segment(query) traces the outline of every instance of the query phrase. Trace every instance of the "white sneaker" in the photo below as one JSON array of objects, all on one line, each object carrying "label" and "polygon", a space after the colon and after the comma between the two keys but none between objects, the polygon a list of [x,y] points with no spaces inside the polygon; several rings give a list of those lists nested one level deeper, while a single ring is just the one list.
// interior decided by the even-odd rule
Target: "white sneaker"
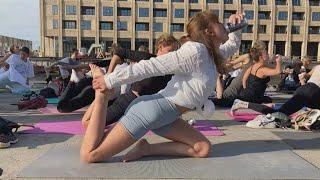
[{"label": "white sneaker", "polygon": [[188,119],[188,124],[192,126],[193,125],[197,122],[196,121],[195,119],[190,119],[189,121]]},{"label": "white sneaker", "polygon": [[234,100],[234,102],[231,108],[231,112],[230,112],[233,117],[234,113],[234,112],[240,109],[244,109],[248,108],[249,103],[238,99]]},{"label": "white sneaker", "polygon": [[77,74],[77,72],[73,69],[72,68],[71,78],[70,76],[70,81],[77,83],[81,80],[80,79]]},{"label": "white sneaker", "polygon": [[253,128],[262,128],[260,129],[267,128],[276,128],[276,124],[274,116],[273,118],[270,114],[266,115],[258,115],[254,120],[250,121],[246,124],[246,127]]}]

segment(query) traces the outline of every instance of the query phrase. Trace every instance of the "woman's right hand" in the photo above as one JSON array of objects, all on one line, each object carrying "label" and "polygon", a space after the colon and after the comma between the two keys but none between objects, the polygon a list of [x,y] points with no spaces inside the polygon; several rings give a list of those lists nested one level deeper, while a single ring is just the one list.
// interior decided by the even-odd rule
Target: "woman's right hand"
[{"label": "woman's right hand", "polygon": [[275,60],[277,64],[282,62],[282,56],[278,54],[275,56]]}]

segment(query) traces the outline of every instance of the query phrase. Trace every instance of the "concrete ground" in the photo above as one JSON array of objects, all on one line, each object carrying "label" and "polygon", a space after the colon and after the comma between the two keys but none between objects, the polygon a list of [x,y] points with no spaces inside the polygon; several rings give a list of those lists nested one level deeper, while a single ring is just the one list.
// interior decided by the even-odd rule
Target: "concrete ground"
[{"label": "concrete ground", "polygon": [[[220,109],[209,119],[226,134],[225,136],[215,137],[208,137],[213,144],[230,143],[234,143],[235,149],[235,153],[245,153],[243,152],[237,152],[237,146],[244,146],[248,143],[253,143],[256,141],[276,141],[284,144],[293,152],[318,168],[320,168],[320,133],[306,132],[313,137],[307,140],[301,139],[295,142],[289,141],[277,135],[277,132],[294,133],[294,130],[270,129],[251,129],[244,127],[244,123],[238,122],[231,120],[224,114],[226,110]],[[0,149],[0,168],[3,169],[3,173],[0,179],[15,179],[21,170],[52,148],[56,146],[65,146],[72,145],[79,142],[81,140],[81,136],[45,134],[37,135],[18,134],[19,142],[7,149]],[[81,119],[81,115],[55,115],[45,116],[41,114],[36,110],[25,111],[23,112],[18,111],[16,107],[8,104],[17,102],[20,97],[6,93],[0,93],[0,116],[16,122],[27,123],[35,123],[44,120],[77,119]],[[192,118],[199,119],[204,119],[196,113],[189,113],[184,115],[183,119],[188,119]],[[153,141],[157,141],[158,137],[150,137],[151,142]]]}]

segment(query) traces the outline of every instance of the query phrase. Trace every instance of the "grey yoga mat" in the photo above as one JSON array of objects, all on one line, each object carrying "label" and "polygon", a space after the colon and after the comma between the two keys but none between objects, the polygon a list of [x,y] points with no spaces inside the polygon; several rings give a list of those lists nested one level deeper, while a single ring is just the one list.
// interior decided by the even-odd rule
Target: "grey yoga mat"
[{"label": "grey yoga mat", "polygon": [[31,177],[36,178],[107,178],[128,179],[132,178],[136,179],[165,178],[183,178],[181,179],[194,178],[235,179],[320,179],[319,169],[315,167],[289,150],[287,145],[277,140],[263,141],[257,141],[242,141],[221,143],[213,145],[213,150],[211,156],[207,158],[155,157],[151,157],[143,158],[137,161],[126,163],[119,162],[122,156],[118,155],[113,159],[103,163],[87,164],[80,162],[79,157],[79,145],[64,146],[56,147],[50,150],[21,171],[18,177],[23,178],[27,178]]}]

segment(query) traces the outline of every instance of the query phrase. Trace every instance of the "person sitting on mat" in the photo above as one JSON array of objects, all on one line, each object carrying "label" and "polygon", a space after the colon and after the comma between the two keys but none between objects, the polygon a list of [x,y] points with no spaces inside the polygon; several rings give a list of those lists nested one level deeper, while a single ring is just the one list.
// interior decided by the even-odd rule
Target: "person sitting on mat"
[{"label": "person sitting on mat", "polygon": [[[111,124],[120,119],[120,118],[124,113],[128,105],[137,97],[141,95],[148,95],[156,93],[165,87],[171,78],[171,74],[166,76],[161,76],[149,78],[136,82],[132,84],[129,91],[121,95],[109,103],[109,110],[107,114],[107,125]],[[79,81],[77,77],[74,76],[74,72],[71,77],[70,81],[66,89],[63,93],[58,103],[57,108],[59,112],[71,112],[77,110],[90,104],[93,102],[95,93],[92,87],[92,78],[84,78]],[[107,72],[109,73],[113,72],[118,65],[125,62],[124,60],[128,59],[132,62],[139,62],[140,60],[147,59],[165,54],[171,51],[177,50],[179,48],[179,44],[175,38],[167,34],[163,34],[157,39],[156,44],[157,55],[154,55],[147,52],[135,51],[119,48],[115,51],[111,61]],[[83,119],[83,124],[86,124],[86,120],[85,115]]]},{"label": "person sitting on mat", "polygon": [[264,96],[265,91],[267,87],[267,84],[270,80],[270,76],[275,76],[281,74],[281,63],[282,59],[280,55],[276,55],[276,67],[272,69],[273,68],[266,67],[265,63],[269,58],[268,53],[265,48],[259,49],[261,48],[253,47],[250,50],[250,56],[255,63],[247,69],[243,75],[242,80],[242,87],[237,96],[231,95],[226,98],[214,98],[213,101],[216,105],[226,107],[231,107],[235,99],[240,99],[246,101],[258,103],[271,103],[272,101],[270,97]]},{"label": "person sitting on mat", "polygon": [[305,78],[308,79],[307,83],[301,86],[295,91],[294,96],[285,102],[279,109],[275,109],[265,105],[238,100],[237,99],[231,109],[232,114],[236,111],[240,109],[244,109],[248,108],[261,113],[266,114],[270,114],[276,112],[280,112],[288,116],[289,116],[295,113],[304,107],[306,107],[314,109],[320,109],[320,65],[318,65],[312,69],[309,73],[305,74]]},{"label": "person sitting on mat", "polygon": [[34,68],[33,64],[29,61],[30,50],[26,47],[22,47],[20,50],[20,56],[19,56],[15,54],[11,55],[4,63],[3,66],[5,67],[6,71],[1,72],[0,75],[0,88],[8,88],[12,93],[21,94],[25,93],[30,91],[29,82],[30,78],[34,78]]},{"label": "person sitting on mat", "polygon": [[[220,106],[229,107],[232,105],[234,99],[236,99],[238,95],[241,91],[243,88],[242,83],[242,79],[244,74],[249,67],[253,64],[253,60],[251,56],[250,58],[250,53],[249,53],[242,55],[235,60],[229,62],[228,65],[232,67],[234,71],[235,70],[239,68],[243,69],[242,70],[242,73],[231,81],[230,85],[225,89],[224,90],[223,84],[220,78],[217,79],[216,92],[216,100],[214,101],[224,101],[224,103],[217,103],[216,105]],[[258,41],[254,43],[253,47],[257,49],[262,52],[266,49],[265,43],[261,41]]]},{"label": "person sitting on mat", "polygon": [[[219,22],[219,18],[211,11],[205,11],[197,14],[190,20],[187,26],[187,31],[190,41],[186,42],[179,50],[145,61],[143,60],[129,66],[123,70],[106,75],[96,65],[90,65],[93,72],[93,87],[95,90],[95,97],[94,104],[88,125],[82,143],[80,151],[80,157],[82,161],[89,163],[100,162],[110,158],[137,142],[136,146],[125,155],[123,161],[125,162],[134,160],[146,156],[159,155],[186,156],[202,158],[206,157],[210,154],[211,144],[207,138],[184,121],[179,118],[181,114],[190,111],[194,109],[201,110],[203,105],[207,103],[208,98],[215,88],[218,72],[224,73],[224,57],[228,57],[235,53],[239,47],[241,42],[241,31],[229,34],[229,39],[224,25]],[[158,76],[168,74],[174,74],[172,78],[164,89],[156,94],[150,95],[139,96],[130,104],[125,113],[120,120],[110,131],[105,133],[105,127],[106,123],[105,119],[108,109],[108,95],[113,92],[111,89],[122,84],[134,82],[150,77]],[[149,144],[146,139],[141,139],[149,130],[172,141],[163,143]],[[242,14],[230,15],[229,21],[234,24],[240,22],[243,18]]]}]

